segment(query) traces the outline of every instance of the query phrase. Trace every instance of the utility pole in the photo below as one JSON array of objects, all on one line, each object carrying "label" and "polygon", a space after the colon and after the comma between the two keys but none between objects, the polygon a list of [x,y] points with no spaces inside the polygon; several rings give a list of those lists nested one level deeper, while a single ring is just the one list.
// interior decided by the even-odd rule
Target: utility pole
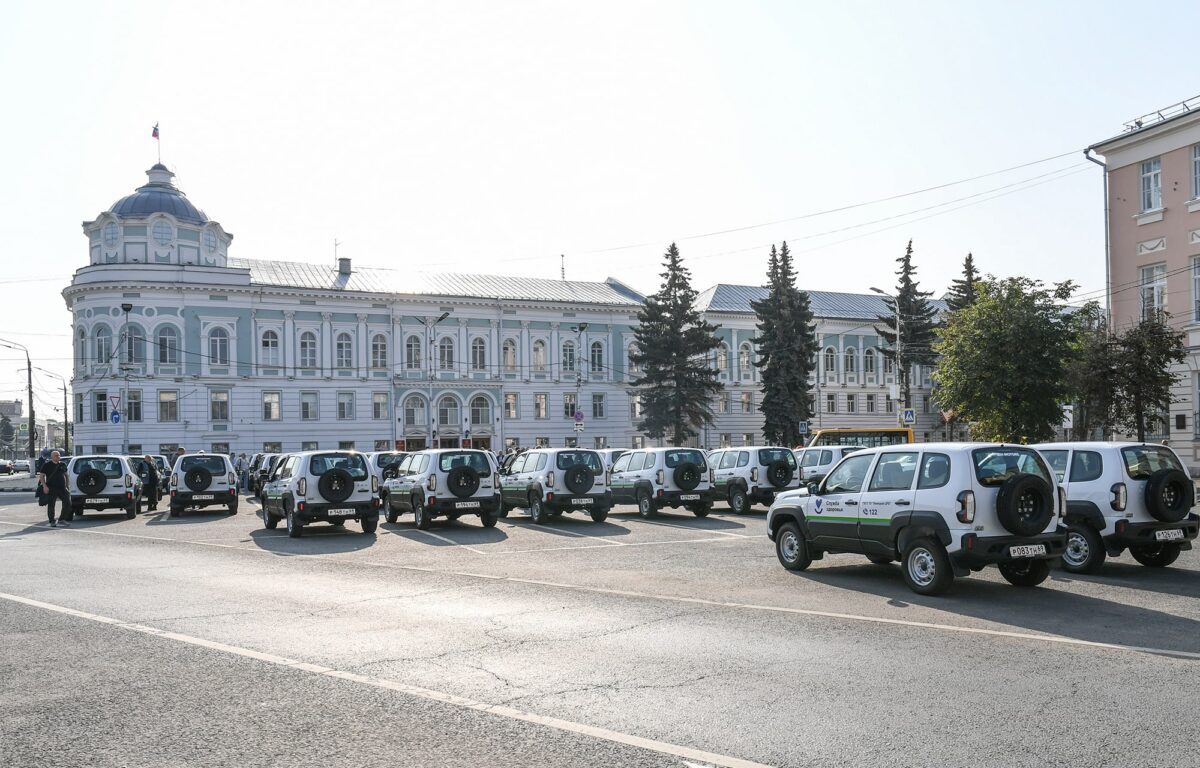
[{"label": "utility pole", "polygon": [[124,405],[124,412],[122,420],[123,430],[123,437],[122,454],[129,454],[129,410],[128,399],[129,371],[132,361],[131,348],[129,343],[128,328],[128,322],[129,314],[133,307],[131,303],[122,303],[121,309],[124,314],[124,322],[122,348],[123,359],[121,363],[123,378],[122,401]]},{"label": "utility pole", "polygon": [[52,376],[58,379],[62,382],[63,399],[63,420],[64,440],[63,449],[68,455],[70,452],[70,416],[67,385],[65,377],[51,371],[39,367],[36,369],[47,375]]},{"label": "utility pole", "polygon": [[[575,357],[576,375],[576,412],[587,416],[582,407],[581,393],[584,365],[590,365],[590,354],[585,355],[583,334],[588,327],[588,323],[584,322],[572,327],[576,334],[576,353]],[[576,429],[576,447],[581,447],[582,429]]]},{"label": "utility pole", "polygon": [[26,357],[27,365],[27,395],[29,407],[28,424],[28,456],[31,462],[36,458],[35,440],[36,436],[35,423],[35,407],[33,398],[32,379],[32,367],[28,350],[25,346],[15,342],[0,340],[0,346],[23,351]]}]

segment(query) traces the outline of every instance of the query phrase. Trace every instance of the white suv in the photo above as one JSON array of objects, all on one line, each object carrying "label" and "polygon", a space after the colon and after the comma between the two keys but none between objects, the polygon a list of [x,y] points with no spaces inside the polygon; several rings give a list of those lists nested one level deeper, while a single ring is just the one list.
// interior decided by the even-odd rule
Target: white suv
[{"label": "white suv", "polygon": [[266,528],[275,529],[281,519],[286,520],[288,535],[293,538],[301,537],[305,526],[314,522],[328,522],[340,527],[349,519],[359,520],[364,534],[372,534],[377,530],[379,511],[378,480],[372,473],[365,455],[352,451],[339,450],[335,451],[309,451],[284,455],[264,486],[263,520]]},{"label": "white suv", "polygon": [[484,527],[494,527],[500,515],[501,504],[495,463],[488,452],[474,449],[430,449],[407,455],[394,469],[396,475],[385,482],[382,492],[387,521],[394,524],[401,513],[412,512],[417,529],[428,530],[434,517],[443,516],[453,521],[464,515],[478,515]]},{"label": "white suv", "polygon": [[708,459],[715,497],[726,499],[732,512],[740,515],[750,510],[754,503],[771,504],[779,492],[797,488],[801,483],[796,457],[791,449],[783,447],[744,447],[717,450],[708,454]]},{"label": "white suv", "polygon": [[1191,511],[1195,502],[1195,487],[1177,454],[1167,446],[1128,442],[1050,443],[1035,446],[1048,461],[1066,490],[1067,547],[1062,557],[1064,569],[1076,573],[1092,573],[1100,569],[1108,555],[1117,556],[1127,549],[1137,562],[1149,567],[1163,567],[1175,562],[1181,551],[1190,549],[1200,530],[1200,517]]},{"label": "white suv", "polygon": [[540,525],[565,512],[583,511],[589,513],[593,521],[602,522],[606,519],[613,502],[606,486],[606,469],[600,455],[594,450],[571,448],[533,449],[517,457],[500,476],[502,509],[505,516],[508,508],[527,507],[533,522]]},{"label": "white suv", "polygon": [[702,450],[691,448],[654,448],[633,451],[620,457],[612,467],[610,485],[614,503],[636,503],[642,517],[649,518],[664,507],[676,508],[683,506],[698,517],[706,517],[713,505],[713,490],[706,458]]},{"label": "white suv", "polygon": [[830,469],[846,455],[862,449],[858,446],[843,446],[826,445],[793,450],[799,465],[802,484],[820,482]]},{"label": "white suv", "polygon": [[68,466],[68,482],[71,499],[71,511],[74,516],[82,516],[87,509],[98,510],[116,509],[124,511],[127,518],[132,519],[140,513],[142,502],[142,483],[126,457],[113,455],[87,455],[70,458]]},{"label": "white suv", "polygon": [[185,509],[224,506],[230,514],[236,514],[238,510],[237,476],[231,461],[226,455],[201,452],[183,455],[176,459],[169,479],[170,497],[169,516],[174,517],[181,515]]},{"label": "white suv", "polygon": [[376,478],[379,488],[382,489],[384,482],[387,478],[387,470],[398,465],[407,454],[399,451],[378,451],[365,454],[371,472]]},{"label": "white suv", "polygon": [[767,515],[769,536],[775,543],[778,560],[788,570],[803,570],[826,553],[859,553],[878,565],[900,559],[905,580],[912,591],[928,595],[942,593],[954,579],[995,563],[1005,579],[1016,586],[1037,586],[1049,575],[1049,560],[1061,556],[1066,546],[1066,529],[1059,523],[1066,499],[1042,457],[1028,446],[968,443],[933,443],[864,449],[843,458],[811,494],[807,488],[781,494]]}]

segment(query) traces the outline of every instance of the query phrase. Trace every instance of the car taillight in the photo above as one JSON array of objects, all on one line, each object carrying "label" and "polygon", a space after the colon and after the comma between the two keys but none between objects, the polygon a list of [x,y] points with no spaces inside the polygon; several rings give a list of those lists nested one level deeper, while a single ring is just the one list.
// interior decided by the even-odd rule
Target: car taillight
[{"label": "car taillight", "polygon": [[371,480],[371,489],[372,493],[377,493],[379,489],[379,481],[376,476],[372,475]]},{"label": "car taillight", "polygon": [[133,479],[132,475],[126,474],[125,477],[125,482],[126,486],[133,486]]},{"label": "car taillight", "polygon": [[1066,496],[1065,489],[1061,484],[1058,488],[1059,514],[1060,518],[1065,516],[1067,510],[1066,505]]},{"label": "car taillight", "polygon": [[710,468],[708,474],[710,484],[711,483],[715,483],[715,471]]},{"label": "car taillight", "polygon": [[307,478],[302,478],[298,481],[297,488],[297,492],[302,496],[306,496],[307,482]]},{"label": "car taillight", "polygon": [[436,491],[437,485],[437,478],[436,474],[430,474],[427,485],[429,491]]},{"label": "car taillight", "polygon": [[173,488],[177,486],[177,475],[171,474],[169,482],[169,486]]},{"label": "car taillight", "polygon": [[751,469],[750,477],[753,482],[757,482],[759,473],[758,470],[758,466]]},{"label": "car taillight", "polygon": [[665,481],[664,478],[665,478],[664,471],[660,468],[656,473],[656,483],[659,485],[663,485]]},{"label": "car taillight", "polygon": [[1110,502],[1111,508],[1115,511],[1125,511],[1127,504],[1127,486],[1122,481],[1113,485],[1110,490],[1112,495]]},{"label": "car taillight", "polygon": [[546,485],[549,487],[553,487],[555,483],[556,477],[554,472],[549,472],[545,478]]},{"label": "car taillight", "polygon": [[960,492],[957,497],[960,508],[956,514],[957,519],[963,523],[972,523],[975,515],[975,497],[973,491],[968,490]]},{"label": "car taillight", "polygon": [[227,476],[227,481],[229,485],[233,486],[237,484],[237,478],[235,472],[230,472]]}]

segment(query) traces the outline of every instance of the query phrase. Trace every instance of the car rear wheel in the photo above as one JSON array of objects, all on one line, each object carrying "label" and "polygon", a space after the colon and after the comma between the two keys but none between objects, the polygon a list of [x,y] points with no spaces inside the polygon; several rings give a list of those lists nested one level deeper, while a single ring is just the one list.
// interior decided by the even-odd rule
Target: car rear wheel
[{"label": "car rear wheel", "polygon": [[998,568],[1001,574],[1011,585],[1023,587],[1031,587],[1039,585],[1048,578],[1050,570],[1048,560],[1024,560],[998,564]]},{"label": "car rear wheel", "polygon": [[711,506],[707,504],[702,504],[690,508],[694,516],[698,518],[703,518],[707,517],[711,510]]},{"label": "car rear wheel", "polygon": [[637,492],[637,503],[640,515],[644,518],[649,518],[653,516],[655,511],[652,499],[649,493],[645,489]]},{"label": "car rear wheel", "polygon": [[372,534],[376,532],[378,525],[378,517],[371,517],[369,518],[362,518],[361,521],[362,532],[365,534]]},{"label": "car rear wheel", "polygon": [[169,509],[169,517],[175,518],[181,516],[183,511],[182,507],[177,505],[172,504]]},{"label": "car rear wheel", "polygon": [[500,515],[496,512],[482,512],[480,515],[480,520],[483,526],[487,528],[493,528],[497,523]]},{"label": "car rear wheel", "polygon": [[279,522],[279,518],[265,509],[263,509],[262,513],[265,528],[272,530],[276,529]]},{"label": "car rear wheel", "polygon": [[286,515],[287,531],[290,538],[298,538],[302,536],[303,530],[303,525],[302,521],[298,520],[292,508],[288,507],[286,511]]},{"label": "car rear wheel", "polygon": [[126,511],[126,515],[127,519],[135,519],[141,511],[140,497],[135,497]]},{"label": "car rear wheel", "polygon": [[929,538],[918,538],[910,544],[904,554],[903,567],[905,581],[913,591],[923,595],[937,595],[949,588],[954,577],[947,553],[941,544]]},{"label": "car rear wheel", "polygon": [[390,524],[396,524],[399,514],[390,504],[387,504],[385,513],[386,521]]},{"label": "car rear wheel", "polygon": [[775,537],[776,551],[778,560],[785,569],[793,571],[803,571],[811,565],[812,560],[807,544],[797,524],[793,522],[788,522],[783,524],[777,532]]},{"label": "car rear wheel", "polygon": [[748,499],[746,493],[740,487],[735,487],[729,491],[729,504],[730,508],[735,514],[742,515],[748,510]]},{"label": "car rear wheel", "polygon": [[1105,561],[1107,554],[1100,536],[1094,529],[1083,523],[1069,523],[1066,544],[1061,560],[1063,567],[1067,572],[1085,574],[1094,573],[1099,570]]},{"label": "car rear wheel", "polygon": [[1165,567],[1171,565],[1179,556],[1182,550],[1181,544],[1176,543],[1163,543],[1159,544],[1131,548],[1130,553],[1135,560],[1144,566],[1151,567]]},{"label": "car rear wheel", "polygon": [[232,515],[236,515],[238,512],[238,504],[236,501],[228,506],[228,514]]},{"label": "car rear wheel", "polygon": [[592,521],[598,523],[604,522],[607,518],[609,510],[607,509],[593,509],[590,513]]},{"label": "car rear wheel", "polygon": [[432,522],[426,509],[425,504],[423,499],[414,498],[413,505],[414,524],[418,530],[428,530]]},{"label": "car rear wheel", "polygon": [[532,494],[529,499],[529,511],[532,522],[537,525],[542,525],[546,523],[547,517],[542,500],[539,495]]}]

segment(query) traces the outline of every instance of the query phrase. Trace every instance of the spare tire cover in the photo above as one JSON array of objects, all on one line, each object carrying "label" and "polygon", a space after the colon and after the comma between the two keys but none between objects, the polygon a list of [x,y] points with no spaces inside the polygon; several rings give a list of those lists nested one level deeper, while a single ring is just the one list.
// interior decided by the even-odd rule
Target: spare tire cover
[{"label": "spare tire cover", "polygon": [[577,464],[568,468],[565,473],[564,481],[567,488],[574,494],[586,494],[591,490],[594,484],[594,478],[591,468],[584,464]]},{"label": "spare tire cover", "polygon": [[319,479],[317,485],[321,497],[330,502],[337,503],[346,501],[352,494],[354,490],[354,481],[349,472],[341,468],[333,468],[322,474]]},{"label": "spare tire cover", "polygon": [[1018,536],[1032,536],[1041,533],[1052,520],[1054,512],[1054,496],[1049,484],[1039,477],[1028,472],[1011,476],[1001,485],[996,502],[997,517],[1002,526],[1011,533]]},{"label": "spare tire cover", "polygon": [[212,474],[205,467],[195,467],[186,471],[184,478],[184,483],[191,491],[196,492],[202,491],[208,488],[212,482]]},{"label": "spare tire cover", "polygon": [[1186,516],[1194,503],[1195,488],[1187,474],[1177,469],[1160,469],[1152,474],[1145,485],[1145,502],[1148,512],[1156,519],[1163,522],[1178,522]]},{"label": "spare tire cover", "polygon": [[698,465],[692,462],[683,462],[674,469],[673,476],[673,480],[676,486],[682,490],[687,491],[691,491],[698,487],[702,478],[702,474]]},{"label": "spare tire cover", "polygon": [[77,484],[80,490],[85,494],[97,494],[104,490],[107,484],[107,479],[104,473],[94,468],[87,468],[78,477]]},{"label": "spare tire cover", "polygon": [[470,466],[460,466],[451,470],[447,477],[447,486],[451,493],[458,498],[467,498],[471,496],[478,490],[480,483],[479,474]]},{"label": "spare tire cover", "polygon": [[767,468],[766,472],[767,478],[771,485],[777,488],[781,488],[787,486],[794,477],[794,472],[791,466],[784,460],[778,460],[771,463]]}]

